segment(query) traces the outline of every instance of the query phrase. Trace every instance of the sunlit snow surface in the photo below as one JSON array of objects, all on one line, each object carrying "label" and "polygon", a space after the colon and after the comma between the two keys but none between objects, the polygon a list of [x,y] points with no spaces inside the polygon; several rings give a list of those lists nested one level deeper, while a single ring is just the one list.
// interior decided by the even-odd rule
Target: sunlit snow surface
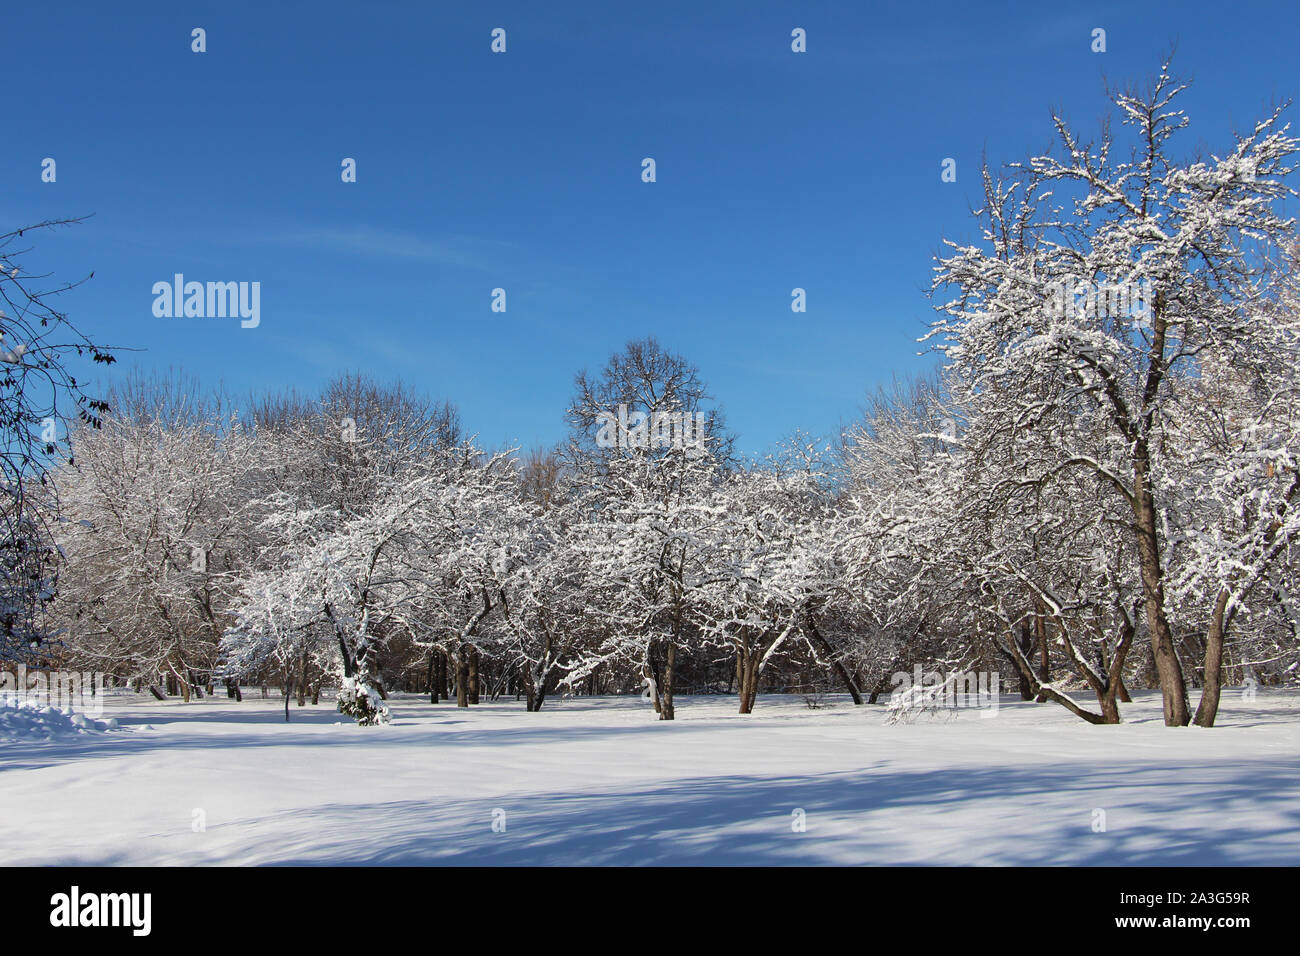
[{"label": "sunlit snow surface", "polygon": [[0,745],[18,740],[49,740],[62,737],[100,733],[118,729],[115,719],[99,720],[92,716],[69,709],[56,708],[21,699],[11,694],[0,694]]},{"label": "sunlit snow surface", "polygon": [[1262,690],[1251,703],[1227,690],[1218,729],[1167,729],[1159,722],[1159,695],[1142,694],[1117,727],[1088,726],[1056,705],[1005,700],[996,718],[965,710],[954,719],[887,726],[884,709],[832,698],[829,707],[810,711],[800,697],[760,697],[755,714],[740,717],[732,697],[680,697],[676,722],[658,722],[640,699],[553,699],[534,715],[512,700],[463,709],[402,696],[393,699],[393,725],[365,729],[341,723],[331,704],[292,709],[286,726],[279,698],[162,703],[131,695],[112,698],[100,719],[118,719],[118,731],[0,738],[0,864],[725,864],[1300,864],[1300,693]]}]

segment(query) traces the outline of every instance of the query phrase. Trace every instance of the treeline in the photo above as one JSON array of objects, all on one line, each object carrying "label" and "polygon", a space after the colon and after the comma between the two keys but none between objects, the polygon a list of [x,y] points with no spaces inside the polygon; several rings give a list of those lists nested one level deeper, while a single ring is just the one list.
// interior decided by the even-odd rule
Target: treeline
[{"label": "treeline", "polygon": [[[872,625],[855,618],[857,603],[841,578],[829,536],[837,492],[828,450],[802,441],[763,463],[742,463],[695,367],[651,340],[631,343],[597,376],[579,375],[571,412],[572,436],[562,447],[528,453],[484,450],[464,435],[454,408],[356,374],[338,378],[316,398],[259,396],[236,408],[179,379],[131,379],[109,398],[115,414],[75,437],[76,461],[58,474],[62,565],[54,611],[60,636],[46,655],[186,697],[224,685],[274,683],[303,701],[337,685],[344,709],[364,719],[382,719],[386,694],[401,689],[468,704],[512,695],[536,711],[551,693],[647,693],[662,717],[672,719],[675,693],[740,693],[742,709],[752,709],[760,684],[817,696],[834,687],[881,693],[889,638],[860,642]],[[683,410],[708,422],[698,442],[673,440]],[[606,409],[622,406],[622,433],[611,441]]]}]

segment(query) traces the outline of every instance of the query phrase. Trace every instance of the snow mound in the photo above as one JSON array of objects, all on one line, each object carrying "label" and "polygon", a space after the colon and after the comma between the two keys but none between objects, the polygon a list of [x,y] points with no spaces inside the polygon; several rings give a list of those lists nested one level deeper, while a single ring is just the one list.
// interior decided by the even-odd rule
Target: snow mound
[{"label": "snow mound", "polygon": [[0,739],[16,740],[25,739],[45,740],[70,736],[102,733],[119,729],[117,719],[97,720],[67,709],[60,709],[10,697],[0,697]]}]

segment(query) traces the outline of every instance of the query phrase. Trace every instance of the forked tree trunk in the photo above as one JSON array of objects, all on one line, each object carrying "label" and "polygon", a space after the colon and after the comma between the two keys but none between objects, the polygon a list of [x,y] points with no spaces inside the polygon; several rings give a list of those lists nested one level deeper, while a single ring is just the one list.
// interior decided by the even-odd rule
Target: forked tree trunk
[{"label": "forked tree trunk", "polygon": [[762,643],[754,644],[749,628],[741,628],[736,644],[737,658],[737,676],[740,714],[751,714],[755,705],[763,651]]},{"label": "forked tree trunk", "polygon": [[528,664],[521,668],[527,696],[526,708],[528,712],[537,712],[542,708],[547,692],[547,685],[552,666],[554,662],[552,657],[554,645],[552,634],[548,630],[544,637],[541,662],[536,674]]},{"label": "forked tree trunk", "polygon": [[540,681],[536,680],[530,672],[525,669],[524,687],[527,712],[539,712],[542,708],[546,695],[544,678]]},{"label": "forked tree trunk", "polygon": [[1059,703],[1077,716],[1092,724],[1119,724],[1120,718],[1116,697],[1122,684],[1121,674],[1136,631],[1129,618],[1125,616],[1114,654],[1108,666],[1104,671],[1097,673],[1081,665],[1079,655],[1065,629],[1061,625],[1062,640],[1069,657],[1087,680],[1097,697],[1101,714],[1093,713],[1082,708],[1069,697],[1042,683],[1034,673],[1031,662],[1012,627],[1007,625],[1007,649],[998,648],[1011,657],[1021,675],[1022,680],[1035,688],[1040,697]]},{"label": "forked tree trunk", "polygon": [[1221,696],[1223,651],[1226,628],[1226,613],[1230,592],[1222,588],[1216,601],[1210,627],[1206,639],[1204,682],[1201,698],[1195,717],[1196,726],[1214,727]]},{"label": "forked tree trunk", "polygon": [[1146,620],[1151,648],[1162,691],[1164,720],[1167,726],[1186,726],[1191,719],[1185,680],[1177,655],[1166,614],[1164,582],[1154,503],[1147,482],[1146,466],[1141,448],[1135,469],[1136,475],[1134,499],[1135,523]]}]

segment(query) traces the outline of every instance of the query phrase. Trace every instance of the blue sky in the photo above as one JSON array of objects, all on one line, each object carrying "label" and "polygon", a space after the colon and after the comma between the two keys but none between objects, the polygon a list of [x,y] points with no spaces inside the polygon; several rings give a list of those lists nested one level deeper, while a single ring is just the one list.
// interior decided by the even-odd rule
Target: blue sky
[{"label": "blue sky", "polygon": [[[1175,69],[1196,81],[1185,102],[1194,122],[1182,145],[1214,150],[1277,101],[1300,93],[1295,50],[1300,4],[1254,3],[1242,22],[1222,3],[729,3],[246,3],[11,4],[0,27],[0,58],[9,79],[0,167],[0,231],[48,218],[94,214],[88,223],[38,238],[27,265],[68,279],[96,274],[60,304],[95,341],[138,349],[113,368],[181,369],[234,391],[290,385],[310,391],[344,368],[401,378],[459,406],[467,426],[489,444],[543,444],[559,439],[575,371],[599,366],[628,339],[651,334],[699,364],[747,452],[759,451],[798,427],[826,433],[857,414],[866,391],[884,380],[925,370],[916,340],[928,319],[931,258],[943,237],[969,237],[982,152],[1000,164],[1048,144],[1052,105],[1091,130],[1104,107],[1103,83],[1145,78],[1176,41]],[[179,272],[194,280],[261,282],[261,326],[242,330],[237,319],[155,318],[151,286]],[[357,183],[340,182],[342,158],[357,159]],[[807,289],[807,313],[790,312],[792,288]],[[1107,30],[1107,53],[1090,52],[1092,28]],[[191,52],[191,28],[207,30],[207,53]],[[507,30],[507,53],[489,51],[494,27]],[[790,51],[793,28],[807,30],[807,54]],[[656,159],[657,183],[641,182],[642,158]],[[957,183],[940,181],[943,158],[957,160]],[[42,158],[57,160],[57,182],[41,182]],[[507,290],[507,312],[489,310],[494,287]]]}]

